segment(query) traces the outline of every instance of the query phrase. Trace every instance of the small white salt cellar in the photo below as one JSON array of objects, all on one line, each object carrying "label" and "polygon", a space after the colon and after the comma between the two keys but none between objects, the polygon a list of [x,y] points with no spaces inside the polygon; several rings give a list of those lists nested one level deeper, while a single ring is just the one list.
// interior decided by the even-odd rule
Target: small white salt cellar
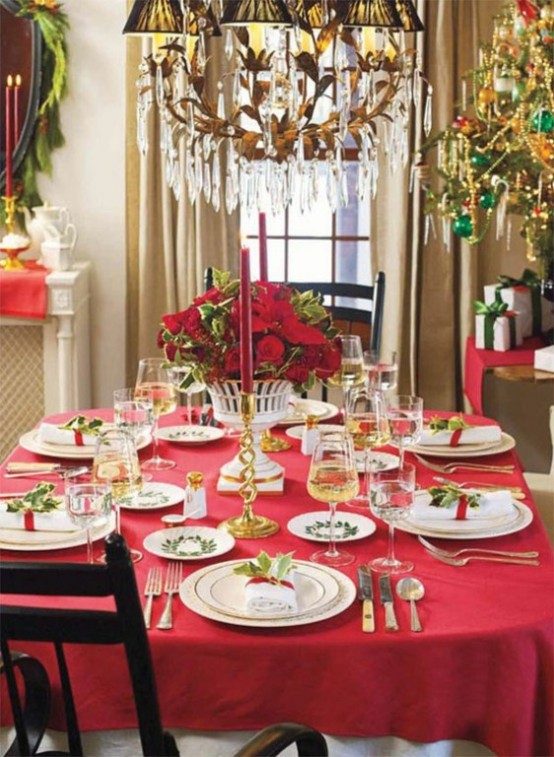
[{"label": "small white salt cellar", "polygon": [[185,489],[184,508],[184,513],[185,517],[195,519],[203,518],[207,516],[207,509],[206,492],[203,483],[203,475],[201,472],[194,471],[187,473],[187,485]]},{"label": "small white salt cellar", "polygon": [[318,425],[319,421],[318,417],[314,415],[307,415],[303,432],[301,444],[301,451],[303,455],[311,456],[313,452],[316,443],[318,439],[319,433]]}]

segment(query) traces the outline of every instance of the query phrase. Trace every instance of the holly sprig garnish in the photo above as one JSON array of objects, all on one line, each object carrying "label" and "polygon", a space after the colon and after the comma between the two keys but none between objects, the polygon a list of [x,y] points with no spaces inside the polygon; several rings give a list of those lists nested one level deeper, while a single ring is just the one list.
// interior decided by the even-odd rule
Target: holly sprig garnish
[{"label": "holly sprig garnish", "polygon": [[437,487],[430,487],[428,491],[432,498],[429,506],[447,508],[453,505],[459,500],[461,496],[466,496],[469,508],[475,508],[479,507],[480,494],[471,493],[454,484]]},{"label": "holly sprig garnish", "polygon": [[90,419],[83,415],[76,415],[64,424],[57,427],[60,429],[74,431],[84,434],[93,435],[98,435],[104,422],[101,418],[94,418]]},{"label": "holly sprig garnish", "polygon": [[249,561],[233,568],[233,573],[246,576],[250,578],[262,578],[266,580],[270,583],[280,585],[290,571],[296,567],[292,560],[294,552],[286,553],[277,553],[275,557],[271,558],[263,549],[254,561]]},{"label": "holly sprig garnish", "polygon": [[429,428],[435,433],[446,430],[450,431],[463,430],[473,427],[465,421],[461,416],[453,416],[449,419],[436,417],[431,418],[429,424]]},{"label": "holly sprig garnish", "polygon": [[48,513],[59,508],[59,498],[52,497],[51,494],[55,488],[55,484],[45,482],[41,482],[20,498],[17,497],[7,502],[7,512],[14,513],[20,512],[26,510],[30,510],[36,513]]}]

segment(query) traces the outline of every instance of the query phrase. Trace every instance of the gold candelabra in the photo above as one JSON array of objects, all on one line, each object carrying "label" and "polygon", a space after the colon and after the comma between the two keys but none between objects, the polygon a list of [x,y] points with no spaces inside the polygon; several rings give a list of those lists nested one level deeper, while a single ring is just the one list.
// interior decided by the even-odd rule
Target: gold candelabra
[{"label": "gold candelabra", "polygon": [[257,494],[257,488],[254,482],[255,473],[254,468],[255,453],[253,444],[252,421],[254,416],[255,402],[255,397],[253,393],[241,393],[241,411],[244,427],[241,435],[239,459],[242,464],[242,482],[238,491],[243,500],[243,510],[241,515],[232,517],[219,524],[219,528],[225,529],[236,538],[263,538],[276,533],[279,529],[278,523],[264,516],[255,515],[252,506]]}]

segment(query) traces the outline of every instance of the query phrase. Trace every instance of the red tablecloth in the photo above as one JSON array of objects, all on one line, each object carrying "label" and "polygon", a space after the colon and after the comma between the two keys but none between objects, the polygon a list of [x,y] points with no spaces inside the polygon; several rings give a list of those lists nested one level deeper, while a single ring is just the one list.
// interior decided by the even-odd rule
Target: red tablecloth
[{"label": "red tablecloth", "polygon": [[51,271],[33,261],[25,261],[25,270],[17,271],[7,271],[0,269],[0,315],[42,320],[46,317],[47,309],[47,294],[46,277]]},{"label": "red tablecloth", "polygon": [[503,352],[475,348],[475,337],[468,337],[466,344],[464,375],[464,392],[474,411],[479,414],[483,415],[483,401],[482,392],[484,373],[489,368],[503,366],[533,364],[535,350],[545,346],[542,337],[534,337],[526,339],[520,347]]},{"label": "red tablecloth", "polygon": [[[311,625],[268,630],[227,625],[198,616],[175,599],[174,608],[175,630],[149,632],[165,727],[217,730],[254,729],[282,720],[302,721],[334,735],[375,736],[394,735],[422,742],[453,738],[482,742],[499,755],[547,755],[552,753],[554,588],[552,551],[538,515],[524,531],[500,538],[479,540],[479,546],[541,551],[540,568],[474,562],[463,568],[447,566],[428,556],[414,536],[397,530],[397,554],[415,560],[415,574],[426,584],[426,596],[419,604],[424,633],[411,634],[408,603],[395,601],[401,632],[385,633],[382,608],[376,603],[377,629],[374,634],[361,633],[361,607],[358,601],[339,616]],[[86,730],[134,727],[136,722],[122,650],[106,647],[84,649],[78,646],[67,648],[68,662],[73,675],[81,725]],[[219,560],[253,557],[263,548],[271,553],[294,550],[296,559],[308,559],[316,545],[290,535],[285,524],[300,512],[323,509],[306,493],[307,458],[299,454],[299,441],[291,449],[277,457],[286,468],[285,496],[257,498],[254,511],[278,519],[282,531],[266,540],[238,540],[234,549]],[[182,486],[187,470],[203,471],[208,490],[209,517],[198,524],[215,525],[223,518],[240,513],[240,499],[217,495],[215,488],[219,467],[233,456],[238,441],[226,438],[205,446],[185,447],[161,443],[161,452],[177,462],[177,468],[156,477]],[[181,509],[179,505],[167,510],[141,513],[122,511],[122,529],[131,546],[142,547],[144,535],[160,527],[160,515]],[[386,553],[386,527],[379,521],[372,537],[347,544],[358,562],[342,570],[354,580],[358,563]],[[451,477],[526,486],[518,463],[515,475],[461,474]],[[83,561],[84,547],[64,551],[32,554],[32,558]],[[139,587],[144,585],[148,568],[166,562],[146,552],[143,560],[136,565]],[[1,484],[11,491],[28,488],[29,480],[9,479]],[[482,459],[501,463],[517,462],[512,451]],[[431,485],[433,472],[418,466],[418,484]],[[40,658],[54,671],[53,655],[40,644]],[[185,576],[214,561],[184,563]],[[34,460],[37,456],[18,448],[11,460]],[[28,554],[4,552],[3,559],[29,558]],[[154,624],[162,610],[161,600],[155,601]],[[53,715],[53,727],[62,726],[58,708]],[[464,542],[444,540],[445,547],[461,547]],[[483,424],[484,418],[468,416],[470,421]],[[168,416],[163,423],[176,424],[176,417]],[[38,645],[18,645],[32,652]],[[529,508],[535,508],[529,495],[525,498]]]}]

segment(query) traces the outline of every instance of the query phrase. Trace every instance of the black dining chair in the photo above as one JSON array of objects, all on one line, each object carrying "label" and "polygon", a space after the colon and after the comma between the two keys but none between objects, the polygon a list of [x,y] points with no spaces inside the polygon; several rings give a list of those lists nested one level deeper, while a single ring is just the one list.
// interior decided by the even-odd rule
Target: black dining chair
[{"label": "black dining chair", "polygon": [[[113,597],[116,610],[105,610],[39,607],[4,604],[0,611],[0,647],[16,734],[16,738],[8,754],[28,755],[41,753],[37,752],[48,717],[50,689],[46,670],[33,658],[26,659],[10,649],[10,642],[51,642],[54,646],[60,681],[67,730],[68,752],[45,752],[41,754],[60,754],[83,755],[82,744],[69,672],[64,652],[64,644],[121,644],[125,651],[136,707],[138,725],[143,754],[158,757],[179,755],[175,738],[163,730],[152,661],[135,574],[126,543],[120,535],[113,533],[106,538],[106,565],[63,563],[0,562],[0,583],[3,594],[60,597]],[[238,754],[247,757],[277,754],[289,745],[296,743],[299,754],[308,757],[328,754],[324,736],[310,728],[294,723],[283,723],[269,727],[252,738]],[[25,701],[22,705],[16,677],[17,669],[24,669]]]}]

